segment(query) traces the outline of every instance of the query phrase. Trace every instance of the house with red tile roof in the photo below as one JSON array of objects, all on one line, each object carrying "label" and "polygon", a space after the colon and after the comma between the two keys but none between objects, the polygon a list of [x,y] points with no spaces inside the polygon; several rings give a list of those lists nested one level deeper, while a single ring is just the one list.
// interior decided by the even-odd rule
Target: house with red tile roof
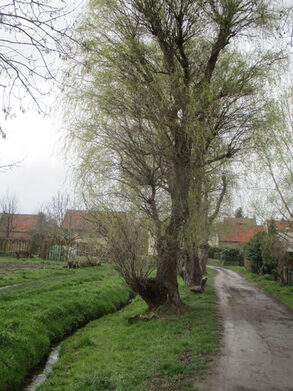
[{"label": "house with red tile roof", "polygon": [[23,214],[14,214],[12,215],[4,213],[0,213],[0,252],[11,253],[18,251],[25,251],[30,252],[33,238],[36,233],[39,215]]},{"label": "house with red tile roof", "polygon": [[[15,214],[11,216],[10,228],[11,232],[10,233],[10,238],[21,239],[31,239],[32,235],[35,231],[37,224],[38,219],[38,215],[26,214]],[[6,238],[6,227],[7,215],[4,213],[0,213],[0,238]]]},{"label": "house with red tile roof", "polygon": [[63,222],[62,227],[68,230],[75,239],[75,243],[79,253],[82,254],[88,251],[95,251],[105,244],[105,239],[103,235],[103,223],[109,219],[117,218],[124,216],[125,212],[100,211],[72,210],[67,210]]},{"label": "house with red tile roof", "polygon": [[230,247],[239,247],[243,245],[249,241],[257,232],[265,232],[265,227],[261,225],[257,225],[255,219],[243,218],[227,218],[220,224],[219,224],[217,236],[217,245],[221,247],[225,246]]},{"label": "house with red tile roof", "polygon": [[[100,253],[101,248],[105,246],[106,242],[105,234],[107,229],[107,223],[110,222],[115,224],[126,217],[126,212],[116,211],[97,211],[75,210],[67,210],[62,225],[64,229],[67,229],[71,236],[75,236],[75,246],[79,255],[87,255],[89,251],[92,253]],[[149,253],[153,253],[152,244],[152,240],[148,232],[141,231],[141,244],[143,251],[149,251]]]},{"label": "house with red tile roof", "polygon": [[73,230],[77,232],[83,232],[92,230],[95,228],[94,224],[87,211],[83,210],[67,210],[65,215],[64,218],[62,226],[64,229]]}]

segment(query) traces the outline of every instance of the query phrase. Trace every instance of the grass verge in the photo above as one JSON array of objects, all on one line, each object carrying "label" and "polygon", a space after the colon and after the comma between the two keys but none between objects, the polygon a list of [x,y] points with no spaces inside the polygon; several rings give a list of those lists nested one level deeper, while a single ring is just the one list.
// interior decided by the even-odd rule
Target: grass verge
[{"label": "grass verge", "polygon": [[47,276],[51,277],[55,274],[59,276],[62,271],[65,277],[69,274],[64,269],[64,263],[62,262],[47,260],[41,258],[23,259],[17,260],[16,258],[8,257],[0,257],[0,287],[17,284],[25,282],[29,280],[42,279],[47,277]]},{"label": "grass verge", "polygon": [[249,280],[253,282],[260,288],[267,292],[273,297],[293,310],[293,287],[287,286],[280,283],[272,280],[272,275],[258,275],[247,271],[244,267],[238,266],[226,266],[224,267],[235,271],[243,275]]},{"label": "grass verge", "polygon": [[216,314],[216,296],[211,284],[215,271],[209,271],[209,278],[207,287],[204,294],[194,294],[181,286],[183,299],[192,309],[179,317],[162,315],[158,318],[147,321],[138,321],[132,324],[127,323],[129,317],[146,311],[146,305],[140,298],[136,298],[132,303],[120,311],[89,323],[85,328],[81,329],[63,342],[61,349],[61,357],[55,365],[47,381],[38,390],[43,391],[182,391],[195,390],[193,384],[195,380],[199,380],[215,354],[218,350],[220,330]]},{"label": "grass verge", "polygon": [[0,291],[0,391],[7,391],[20,390],[25,378],[31,369],[35,367],[47,354],[51,344],[61,339],[89,321],[110,312],[114,311],[129,300],[131,293],[116,275],[107,267],[94,267],[76,270],[61,269],[52,273],[47,272],[45,278],[38,277],[9,288]]}]

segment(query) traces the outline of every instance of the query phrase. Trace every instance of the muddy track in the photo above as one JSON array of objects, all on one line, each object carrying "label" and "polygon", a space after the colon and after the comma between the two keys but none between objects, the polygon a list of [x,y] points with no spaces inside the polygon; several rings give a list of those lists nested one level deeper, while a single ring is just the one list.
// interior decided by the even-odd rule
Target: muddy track
[{"label": "muddy track", "polygon": [[223,335],[221,352],[213,367],[213,371],[208,377],[205,383],[197,386],[200,391],[293,391],[293,312],[286,308],[239,275],[233,271],[220,268],[214,268],[219,272],[214,282],[219,298],[219,308],[223,323]]}]

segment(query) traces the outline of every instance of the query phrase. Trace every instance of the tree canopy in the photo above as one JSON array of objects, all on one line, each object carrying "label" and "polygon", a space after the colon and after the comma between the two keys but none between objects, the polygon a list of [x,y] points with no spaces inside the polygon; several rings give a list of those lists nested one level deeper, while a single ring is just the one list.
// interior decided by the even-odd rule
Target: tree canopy
[{"label": "tree canopy", "polygon": [[[77,32],[77,39],[82,41],[81,50],[76,53],[79,62],[70,69],[73,88],[66,93],[69,106],[69,143],[79,155],[78,161],[80,177],[94,187],[100,185],[117,198],[123,197],[149,220],[155,234],[158,263],[156,281],[168,293],[162,296],[162,305],[167,301],[178,306],[180,302],[177,284],[177,258],[183,242],[196,267],[193,272],[200,275],[199,254],[199,238],[191,234],[199,222],[199,216],[213,216],[205,195],[213,187],[219,192],[214,200],[215,210],[222,197],[228,162],[250,146],[255,134],[264,132],[270,112],[270,100],[265,93],[265,82],[284,55],[265,42],[262,49],[255,42],[277,30],[280,20],[280,9],[272,6],[270,1],[237,0],[209,1],[173,0],[162,1],[146,0],[89,1],[89,9]],[[75,110],[77,117],[71,116]]]}]

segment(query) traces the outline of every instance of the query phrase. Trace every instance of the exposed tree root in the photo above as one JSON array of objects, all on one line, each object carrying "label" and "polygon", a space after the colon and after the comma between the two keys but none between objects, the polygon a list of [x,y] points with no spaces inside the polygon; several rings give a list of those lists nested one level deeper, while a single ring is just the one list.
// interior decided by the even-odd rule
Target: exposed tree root
[{"label": "exposed tree root", "polygon": [[140,320],[144,321],[148,321],[152,319],[157,318],[157,315],[153,312],[149,312],[151,313],[145,314],[134,315],[129,318],[128,319],[128,323],[131,324],[135,322]]}]

